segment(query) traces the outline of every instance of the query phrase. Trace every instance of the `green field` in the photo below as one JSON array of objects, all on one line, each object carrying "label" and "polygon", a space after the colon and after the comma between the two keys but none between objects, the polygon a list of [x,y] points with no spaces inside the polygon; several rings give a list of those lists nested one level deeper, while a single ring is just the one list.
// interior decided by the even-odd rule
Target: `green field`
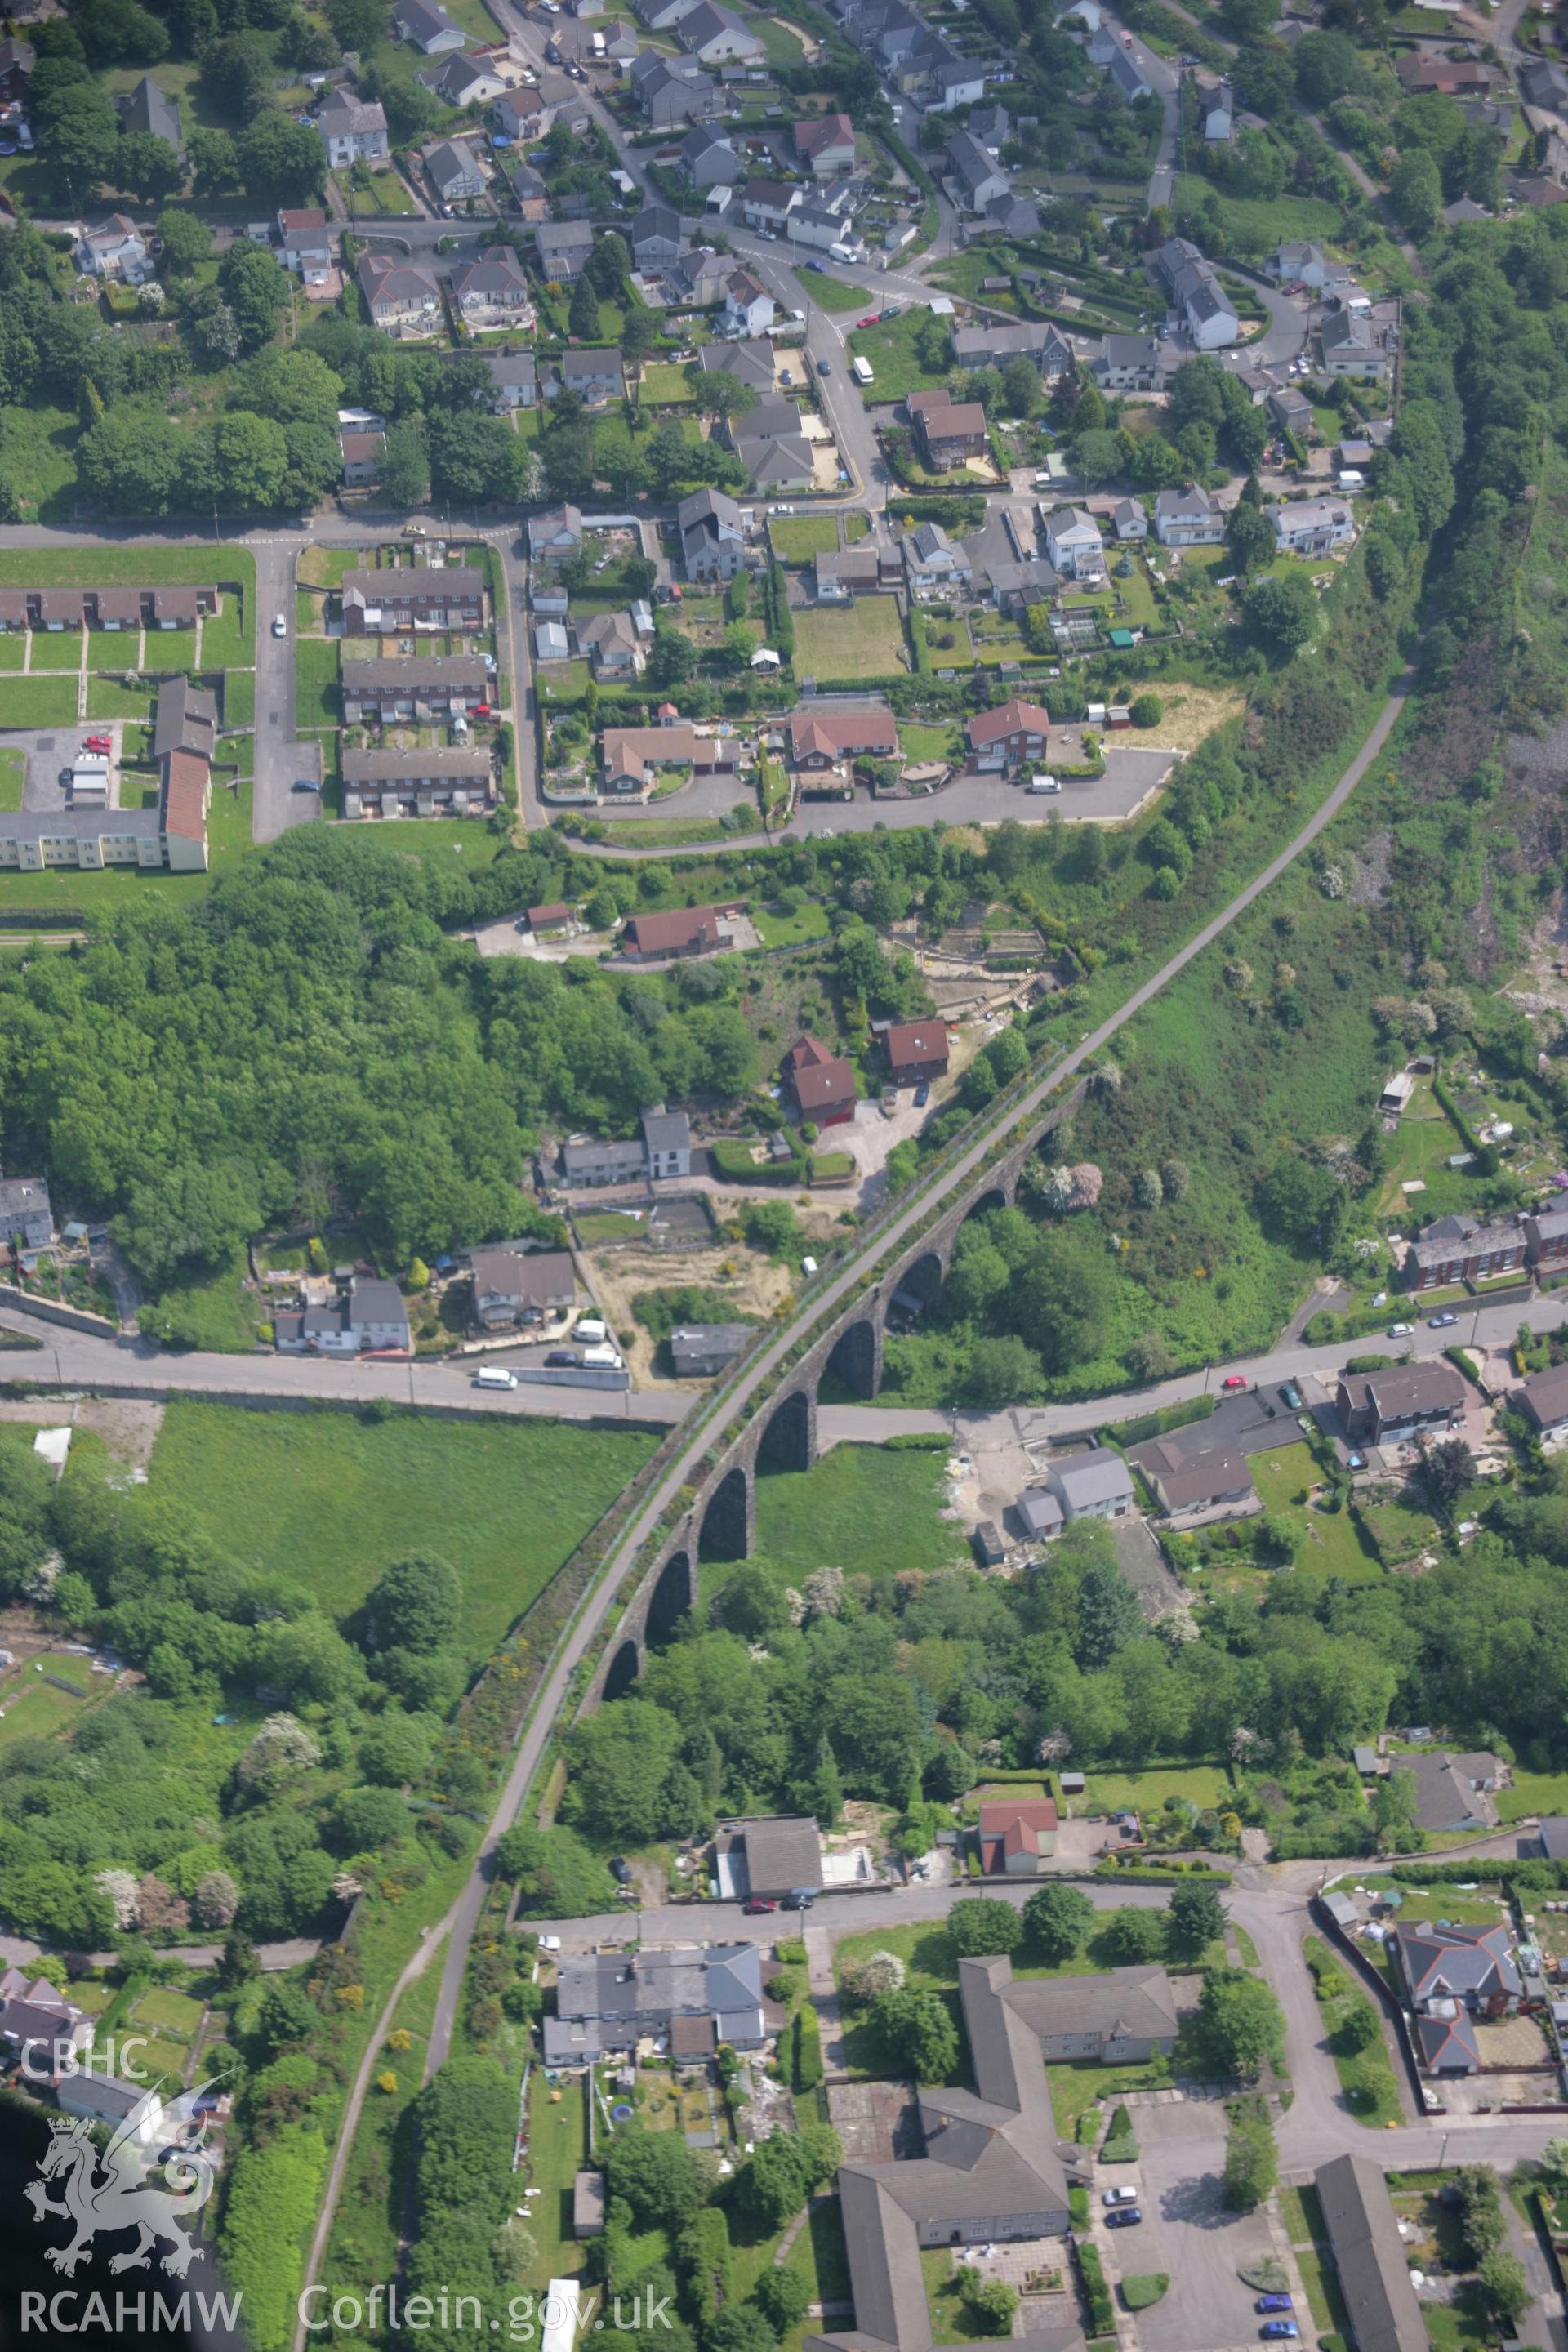
[{"label": "green field", "polygon": [[0,549],[0,585],[13,587],[58,586],[238,583],[248,604],[254,597],[255,559],[247,550],[226,545],[208,550],[203,547],[94,545],[79,549]]},{"label": "green field", "polygon": [[831,313],[843,313],[864,310],[878,299],[865,288],[836,278],[825,271],[819,274],[813,272],[807,289],[808,301]]},{"label": "green field", "polygon": [[643,1432],[594,1430],[539,1421],[455,1423],[403,1415],[376,1423],[346,1412],[276,1416],[177,1401],[167,1411],[151,1466],[152,1490],[183,1503],[210,1529],[221,1549],[290,1578],[305,1577],[316,1601],[340,1616],[352,1612],[389,1561],[423,1549],[450,1558],[462,1574],[465,1594],[464,1639],[475,1655],[485,1654],[537,1595],[645,1459],[654,1441]]},{"label": "green field", "polygon": [[859,598],[848,607],[825,611],[806,610],[795,614],[795,667],[797,677],[815,676],[826,679],[888,677],[901,674],[907,667],[902,624],[894,597],[879,595]]},{"label": "green field", "polygon": [[1209,1763],[1111,1773],[1088,1771],[1085,1795],[1068,1798],[1063,1810],[1070,1816],[1131,1809],[1149,1820],[1159,1813],[1172,1796],[1185,1799],[1202,1811],[1221,1809],[1231,1795],[1231,1784],[1223,1768]]},{"label": "green field", "polygon": [[[851,331],[847,341],[851,355],[866,357],[873,370],[874,383],[860,394],[868,405],[883,405],[903,400],[910,391],[941,387],[946,379],[942,367],[928,368],[920,358],[915,337],[927,312],[905,311],[900,318],[885,324]],[[876,307],[876,297],[868,296],[868,316]]]},{"label": "green field", "polygon": [[339,688],[339,645],[337,640],[301,637],[296,644],[296,725],[302,729],[339,724],[342,709]]},{"label": "green field", "polygon": [[185,2042],[195,2039],[205,2011],[202,2002],[168,1987],[152,1987],[139,1999],[131,2013],[138,2024]]},{"label": "green field", "polygon": [[1251,1465],[1258,1492],[1270,1518],[1288,1524],[1297,1543],[1296,1565],[1355,1580],[1368,1580],[1382,1576],[1382,1566],[1363,1545],[1356,1522],[1346,1510],[1328,1515],[1295,1499],[1321,1480],[1320,1471],[1305,1442],[1251,1456]]},{"label": "green field", "polygon": [[542,2068],[536,2066],[530,2080],[530,2184],[541,2191],[528,2223],[539,2252],[532,2284],[542,2288],[552,2279],[574,2274],[582,2268],[583,2248],[574,2236],[572,2215],[574,2174],[588,2161],[584,2087],[580,2078],[564,2079],[552,2093]]},{"label": "green field", "polygon": [[[79,1720],[86,1706],[109,1687],[104,1678],[90,1677],[85,1660],[76,1656],[46,1653],[29,1659],[0,1685],[0,1748],[22,1738],[47,1738],[67,1724]],[[44,1679],[45,1674],[56,1674],[82,1689],[85,1697],[77,1700]]]},{"label": "green field", "polygon": [[[939,1517],[945,1505],[943,1454],[842,1443],[807,1472],[766,1472],[756,1481],[757,1560],[791,1584],[825,1564],[880,1574],[891,1559],[901,1568],[934,1570],[969,1558],[961,1534]],[[731,1571],[731,1563],[704,1564],[703,1578],[720,1580]]]},{"label": "green field", "polygon": [[775,552],[787,562],[803,563],[819,553],[836,551],[839,544],[837,521],[833,516],[823,515],[774,520],[769,523],[769,532]]},{"label": "green field", "polygon": [[75,673],[52,676],[18,677],[14,676],[0,677],[0,729],[69,726],[76,721],[79,688]]}]

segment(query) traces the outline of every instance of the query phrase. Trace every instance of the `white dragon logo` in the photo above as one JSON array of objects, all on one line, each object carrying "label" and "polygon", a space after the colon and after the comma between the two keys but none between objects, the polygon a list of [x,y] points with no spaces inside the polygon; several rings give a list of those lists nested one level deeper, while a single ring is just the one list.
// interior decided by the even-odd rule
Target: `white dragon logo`
[{"label": "white dragon logo", "polygon": [[[160,2258],[163,2271],[182,2278],[200,2250],[181,2226],[182,2218],[199,2212],[212,2193],[215,2175],[214,2157],[205,2146],[205,2120],[194,2142],[165,2148],[162,2164],[141,2146],[134,2115],[119,2125],[100,2159],[85,2118],[63,2118],[51,2124],[51,2140],[39,2167],[41,2179],[29,2183],[25,2192],[38,2221],[53,2215],[69,2221],[76,2231],[70,2245],[46,2250],[49,2263],[71,2276],[100,2232],[110,2234],[133,2227],[139,2233],[136,2246],[110,2259],[111,2273],[150,2266],[153,2251],[163,2240],[172,2242],[172,2251]],[[192,2118],[199,2092],[188,2092],[164,2108],[160,2128],[172,2135]],[[61,2180],[63,2197],[51,2200],[43,2184]],[[148,2175],[161,2169],[171,2188],[150,2185]]]}]

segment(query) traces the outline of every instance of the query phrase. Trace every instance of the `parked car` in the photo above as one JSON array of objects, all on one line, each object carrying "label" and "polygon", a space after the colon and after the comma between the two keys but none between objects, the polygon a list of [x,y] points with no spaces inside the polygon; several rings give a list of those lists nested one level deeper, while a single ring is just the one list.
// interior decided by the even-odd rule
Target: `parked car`
[{"label": "parked car", "polygon": [[616,1857],[610,1860],[608,1866],[612,1875],[619,1885],[625,1885],[634,1884],[634,1874],[630,1867],[623,1858]]},{"label": "parked car", "polygon": [[813,1907],[816,1898],[814,1894],[802,1890],[794,1890],[782,1898],[782,1907],[786,1910],[795,1910],[804,1912]]},{"label": "parked car", "polygon": [[1118,2229],[1142,2225],[1142,2212],[1135,2207],[1122,2207],[1106,2214],[1106,2228]]},{"label": "parked car", "polygon": [[1246,1390],[1247,1383],[1245,1376],[1236,1374],[1226,1377],[1221,1385],[1223,1391],[1227,1392]]},{"label": "parked car", "polygon": [[1280,2319],[1266,2322],[1260,2332],[1263,2340],[1296,2340],[1300,2332],[1292,2320]]},{"label": "parked car", "polygon": [[1102,2202],[1109,2210],[1127,2205],[1136,2205],[1138,2192],[1129,2185],[1107,2189],[1103,2192]]},{"label": "parked car", "polygon": [[1260,2315],[1289,2313],[1294,2309],[1290,2294],[1282,2292],[1261,2294],[1257,2300],[1255,2309]]},{"label": "parked car", "polygon": [[820,359],[816,363],[816,367],[819,376],[826,377],[830,375],[831,372],[830,362],[826,359]]},{"label": "parked car", "polygon": [[580,1368],[580,1357],[574,1349],[562,1348],[549,1350],[544,1360],[547,1368]]},{"label": "parked car", "polygon": [[311,779],[297,779],[291,786],[291,792],[315,793],[320,787]]},{"label": "parked car", "polygon": [[767,1898],[752,1897],[742,1905],[743,1916],[753,1916],[774,1913],[778,1907],[777,1902]]},{"label": "parked car", "polygon": [[1414,1327],[1408,1322],[1401,1321],[1388,1327],[1387,1336],[1397,1339],[1413,1335]]},{"label": "parked car", "polygon": [[857,321],[858,328],[866,329],[873,327],[879,323],[879,314],[871,313],[864,316]]},{"label": "parked car", "polygon": [[930,1082],[922,1082],[915,1090],[913,1100],[915,1108],[925,1108],[930,1099]]},{"label": "parked car", "polygon": [[1458,1318],[1456,1313],[1447,1310],[1429,1318],[1429,1328],[1436,1329],[1450,1328],[1457,1324]]},{"label": "parked car", "polygon": [[272,635],[279,639],[287,635],[287,623],[285,614],[280,611],[275,614],[272,624]]},{"label": "parked car", "polygon": [[1281,1384],[1279,1393],[1281,1402],[1290,1412],[1299,1412],[1302,1409],[1303,1402],[1301,1391],[1295,1382],[1289,1381]]},{"label": "parked car", "polygon": [[103,734],[95,734],[85,739],[84,749],[89,752],[98,753],[108,753],[112,750],[111,738]]}]

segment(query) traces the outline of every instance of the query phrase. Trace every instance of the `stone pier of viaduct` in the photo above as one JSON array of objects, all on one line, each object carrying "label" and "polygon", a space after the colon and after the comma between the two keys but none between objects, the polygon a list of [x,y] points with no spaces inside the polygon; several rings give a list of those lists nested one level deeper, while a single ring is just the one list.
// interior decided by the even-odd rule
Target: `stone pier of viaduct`
[{"label": "stone pier of viaduct", "polygon": [[822,1377],[829,1373],[859,1398],[872,1401],[881,1387],[886,1319],[896,1300],[926,1310],[939,1299],[958,1234],[969,1218],[1014,1202],[1021,1169],[1040,1141],[1077,1108],[1086,1091],[1081,1082],[1000,1158],[865,1289],[848,1302],[763,1404],[753,1423],[720,1453],[691,1508],[669,1536],[632,1597],[608,1642],[584,1703],[586,1709],[624,1694],[639,1676],[647,1651],[665,1645],[680,1619],[697,1607],[700,1561],[746,1559],[755,1548],[755,1478],[764,1469],[808,1470],[817,1458],[816,1401]]}]

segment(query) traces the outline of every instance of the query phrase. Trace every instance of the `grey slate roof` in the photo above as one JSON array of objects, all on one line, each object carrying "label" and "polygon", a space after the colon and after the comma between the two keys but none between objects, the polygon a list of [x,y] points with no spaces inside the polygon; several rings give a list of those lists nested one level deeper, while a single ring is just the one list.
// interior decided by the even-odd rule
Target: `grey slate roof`
[{"label": "grey slate roof", "polygon": [[125,131],[144,132],[161,139],[178,150],[182,140],[179,108],[154,80],[145,75],[130,93],[123,106],[122,125]]},{"label": "grey slate roof", "polygon": [[1428,2352],[1427,2332],[1410,2278],[1406,2259],[1385,2181],[1380,2168],[1365,2155],[1348,2153],[1318,2168],[1316,2185],[1359,2352]]},{"label": "grey slate roof", "polygon": [[216,705],[212,693],[195,687],[184,675],[164,682],[158,690],[153,733],[153,752],[155,760],[176,749],[194,751],[209,759],[212,755],[217,725]]},{"label": "grey slate roof", "polygon": [[1132,1480],[1123,1457],[1110,1448],[1098,1447],[1082,1454],[1069,1456],[1052,1465],[1050,1478],[1070,1508],[1082,1511],[1098,1504],[1132,1496]]}]

